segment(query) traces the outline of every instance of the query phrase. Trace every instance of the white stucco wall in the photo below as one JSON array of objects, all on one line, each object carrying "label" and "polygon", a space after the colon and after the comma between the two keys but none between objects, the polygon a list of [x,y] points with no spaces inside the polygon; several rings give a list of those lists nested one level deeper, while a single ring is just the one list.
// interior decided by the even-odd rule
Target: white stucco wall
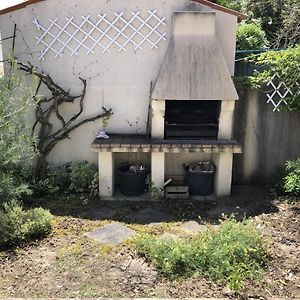
[{"label": "white stucco wall", "polygon": [[[60,85],[76,94],[81,91],[82,86],[77,76],[88,79],[88,86],[85,101],[85,107],[82,117],[90,116],[99,112],[102,106],[113,109],[114,115],[108,122],[106,130],[112,133],[144,133],[145,131],[149,104],[150,82],[155,81],[165,54],[172,29],[171,17],[173,12],[177,10],[184,10],[189,1],[185,0],[91,0],[87,1],[77,0],[47,0],[8,14],[0,16],[0,25],[2,36],[8,36],[12,34],[14,22],[18,27],[15,51],[15,55],[19,60],[24,62],[29,61],[41,71],[50,75]],[[86,50],[81,48],[78,55],[71,56],[68,50],[63,51],[64,58],[55,58],[52,52],[47,53],[44,60],[38,59],[42,47],[36,45],[35,36],[41,34],[32,22],[35,17],[41,24],[49,26],[49,18],[58,20],[62,25],[66,17],[74,16],[77,23],[81,20],[81,15],[95,17],[97,13],[107,13],[110,19],[116,11],[128,14],[132,11],[140,10],[142,15],[153,9],[157,9],[157,16],[166,17],[166,26],[161,28],[160,31],[166,31],[167,40],[159,42],[159,49],[151,49],[146,43],[141,50],[134,51],[132,47],[128,47],[126,52],[111,48],[111,53],[103,53],[100,47],[95,48],[95,54],[86,55]],[[54,163],[61,163],[73,160],[86,159],[93,162],[97,161],[97,154],[90,151],[90,145],[94,138],[97,131],[103,127],[102,121],[96,121],[75,130],[70,136],[71,139],[58,144],[51,153],[49,159]],[[236,17],[222,12],[217,12],[216,31],[220,41],[226,61],[233,75],[235,40]],[[3,44],[5,56],[9,52],[11,41],[9,40]],[[70,104],[62,108],[62,112],[71,115]]]}]

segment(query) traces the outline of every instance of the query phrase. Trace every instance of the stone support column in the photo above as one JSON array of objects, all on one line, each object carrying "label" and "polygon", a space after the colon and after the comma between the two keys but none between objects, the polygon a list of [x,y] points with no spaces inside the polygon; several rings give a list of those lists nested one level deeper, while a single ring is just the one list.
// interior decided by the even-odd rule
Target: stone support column
[{"label": "stone support column", "polygon": [[218,197],[223,196],[229,196],[231,193],[232,173],[233,153],[231,152],[225,152],[224,150],[224,152],[213,154],[213,161],[216,167],[215,179],[214,183],[215,193]]},{"label": "stone support column", "polygon": [[159,188],[163,186],[165,174],[165,153],[163,152],[152,152],[151,155],[151,181],[153,182],[154,186]]},{"label": "stone support column", "polygon": [[99,181],[99,195],[105,197],[109,197],[113,196],[114,188],[114,160],[113,153],[111,152],[99,152],[98,155],[98,159]]},{"label": "stone support column", "polygon": [[151,110],[152,114],[151,127],[151,138],[156,139],[164,139],[164,133],[165,113],[165,102],[164,100],[160,100],[152,99],[151,102]]},{"label": "stone support column", "polygon": [[219,120],[219,124],[218,139],[231,139],[232,137],[233,120],[235,104],[235,100],[225,100],[221,102],[221,107]]}]

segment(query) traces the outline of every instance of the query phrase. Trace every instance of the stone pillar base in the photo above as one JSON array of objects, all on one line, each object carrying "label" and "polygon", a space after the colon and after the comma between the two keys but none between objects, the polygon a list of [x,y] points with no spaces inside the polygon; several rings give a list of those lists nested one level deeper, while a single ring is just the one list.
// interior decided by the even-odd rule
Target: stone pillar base
[{"label": "stone pillar base", "polygon": [[105,197],[109,196],[113,196],[114,190],[114,160],[113,153],[111,152],[99,152],[98,155],[98,159],[99,181],[99,195]]},{"label": "stone pillar base", "polygon": [[163,186],[165,177],[165,153],[161,152],[152,152],[151,155],[151,180],[155,187],[159,188]]},{"label": "stone pillar base", "polygon": [[220,152],[222,153],[213,154],[213,161],[216,167],[215,182],[214,187],[215,185],[215,193],[218,197],[223,196],[229,196],[231,193],[232,173],[233,153],[231,152]]}]

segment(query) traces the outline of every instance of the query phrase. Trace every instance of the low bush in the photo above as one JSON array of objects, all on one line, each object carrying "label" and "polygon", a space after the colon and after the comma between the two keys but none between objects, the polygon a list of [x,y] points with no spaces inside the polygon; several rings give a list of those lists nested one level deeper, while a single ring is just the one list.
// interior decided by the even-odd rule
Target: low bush
[{"label": "low bush", "polygon": [[69,189],[71,192],[78,193],[88,193],[92,195],[96,195],[97,194],[98,182],[98,171],[96,167],[94,165],[90,164],[86,161],[80,161],[76,162],[70,163],[70,184]]},{"label": "low bush", "polygon": [[267,45],[267,40],[264,32],[258,24],[254,23],[242,23],[238,25],[237,34],[237,50],[260,50],[266,47]]},{"label": "low bush", "polygon": [[44,237],[51,232],[51,223],[53,218],[50,212],[41,208],[36,208],[25,211],[19,201],[13,200],[3,204],[0,211],[0,248],[5,248],[17,245],[31,240],[43,238]]},{"label": "low bush", "polygon": [[240,223],[232,219],[228,219],[221,224],[219,230],[210,229],[198,235],[190,240],[179,239],[175,240],[162,240],[152,236],[146,236],[137,240],[137,253],[145,257],[150,262],[165,276],[169,277],[184,276],[204,276],[216,281],[223,281],[229,284],[230,288],[237,291],[243,287],[243,281],[246,279],[254,280],[260,277],[263,264],[266,258],[266,247],[260,234],[256,229],[254,225],[248,221],[244,221]]},{"label": "low bush", "polygon": [[283,177],[283,191],[287,194],[291,196],[299,197],[300,195],[300,158],[297,158],[299,159],[286,161],[285,168],[285,174]]},{"label": "low bush", "polygon": [[24,172],[25,181],[29,182],[29,185],[34,195],[38,196],[49,195],[54,195],[58,193],[63,193],[86,194],[93,197],[98,195],[98,172],[97,167],[90,163],[86,161],[77,161],[73,162],[67,163],[57,167],[48,167],[45,179],[39,179],[35,177],[34,173],[34,169],[29,169]]}]

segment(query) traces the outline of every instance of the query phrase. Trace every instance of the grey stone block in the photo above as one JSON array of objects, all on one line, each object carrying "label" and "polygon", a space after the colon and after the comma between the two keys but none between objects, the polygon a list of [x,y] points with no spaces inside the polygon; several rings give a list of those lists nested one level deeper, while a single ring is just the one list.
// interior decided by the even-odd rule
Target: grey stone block
[{"label": "grey stone block", "polygon": [[128,228],[122,224],[120,223],[113,223],[104,226],[100,228],[86,234],[86,236],[87,236],[97,241],[102,244],[107,244],[111,246],[115,246],[122,243],[130,237],[132,237],[137,233],[133,230]]}]

